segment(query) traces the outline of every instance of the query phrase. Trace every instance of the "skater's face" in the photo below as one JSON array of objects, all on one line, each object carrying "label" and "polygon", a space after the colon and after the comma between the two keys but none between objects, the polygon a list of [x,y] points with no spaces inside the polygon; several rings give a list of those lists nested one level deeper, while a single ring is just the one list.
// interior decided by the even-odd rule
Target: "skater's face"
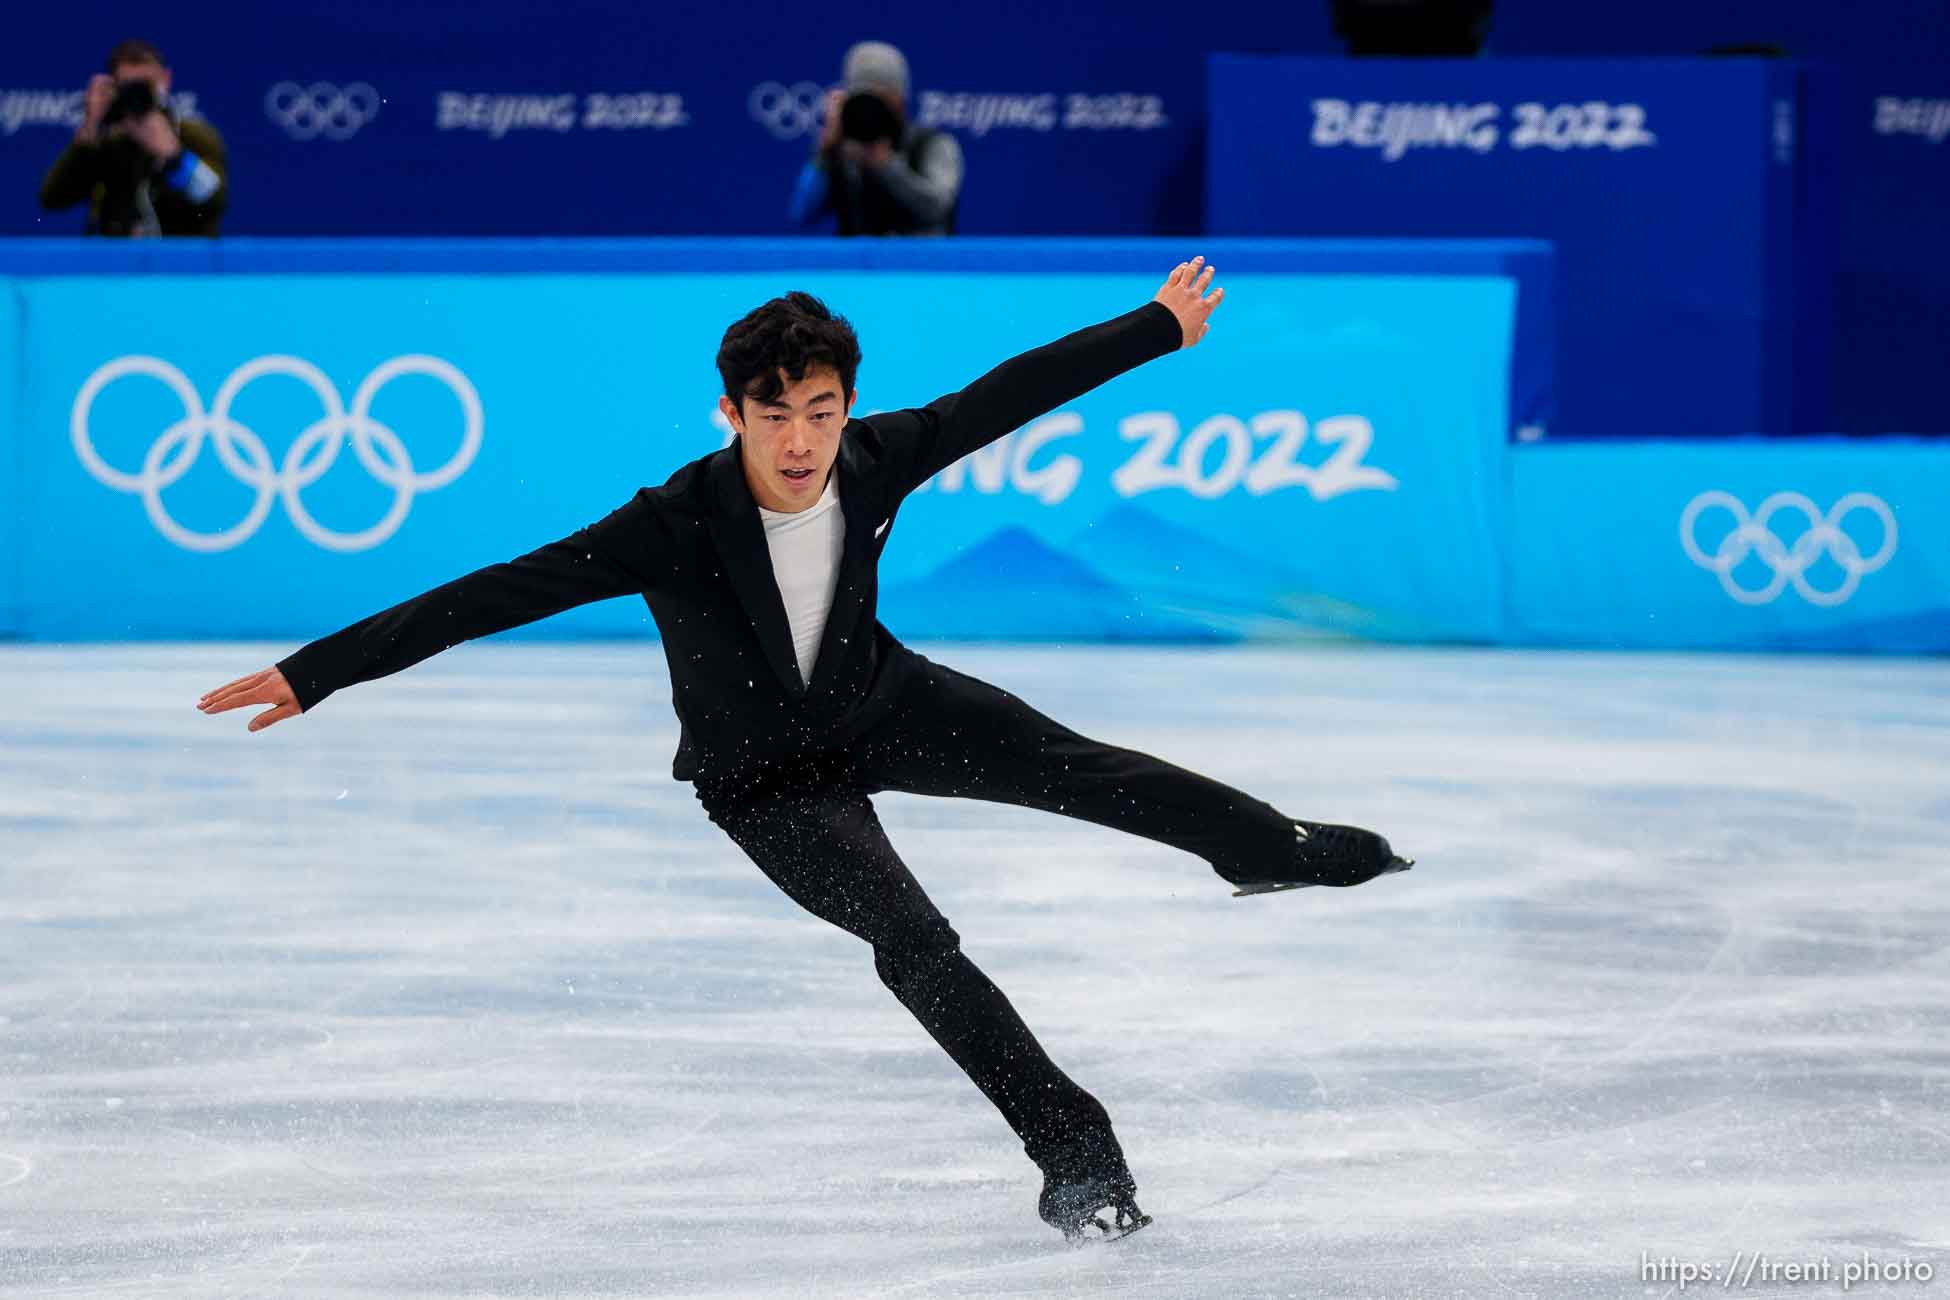
[{"label": "skater's face", "polygon": [[793,513],[814,505],[822,495],[839,447],[840,437],[855,394],[842,392],[839,376],[832,367],[814,366],[797,382],[781,373],[784,388],[777,398],[768,401],[749,396],[736,406],[727,398],[720,398],[720,409],[739,436],[743,469],[755,501],[765,509]]}]

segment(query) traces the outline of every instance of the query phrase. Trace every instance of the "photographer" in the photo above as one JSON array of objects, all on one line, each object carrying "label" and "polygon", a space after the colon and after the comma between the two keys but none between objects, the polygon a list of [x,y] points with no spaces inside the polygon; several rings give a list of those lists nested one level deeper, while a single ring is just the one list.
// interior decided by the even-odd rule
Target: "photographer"
[{"label": "photographer", "polygon": [[171,74],[156,46],[140,41],[124,41],[109,54],[106,73],[93,76],[85,92],[83,120],[70,143],[48,171],[40,190],[40,204],[47,210],[63,210],[85,201],[91,204],[85,233],[112,236],[191,235],[216,236],[228,195],[224,146],[217,131],[201,119],[184,117],[168,100]]},{"label": "photographer", "polygon": [[802,168],[790,209],[794,223],[803,226],[830,209],[840,235],[938,235],[954,233],[964,163],[959,145],[950,134],[910,123],[904,116],[909,90],[907,61],[895,47],[881,42],[860,42],[848,51],[843,64],[844,89],[830,93],[823,128],[812,158]]}]

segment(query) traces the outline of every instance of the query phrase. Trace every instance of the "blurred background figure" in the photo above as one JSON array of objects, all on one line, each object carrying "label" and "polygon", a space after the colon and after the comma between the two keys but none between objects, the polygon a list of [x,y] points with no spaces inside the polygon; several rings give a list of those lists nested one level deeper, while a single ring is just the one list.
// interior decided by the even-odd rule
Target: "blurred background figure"
[{"label": "blurred background figure", "polygon": [[961,147],[950,134],[911,123],[905,115],[910,94],[907,60],[897,48],[884,42],[866,41],[849,48],[843,63],[844,88],[830,92],[822,130],[813,155],[802,168],[792,199],[791,214],[795,225],[806,226],[830,211],[841,235],[939,235],[953,233],[964,169]]},{"label": "blurred background figure", "polygon": [[1480,53],[1490,28],[1493,0],[1331,0],[1335,29],[1352,55],[1409,56],[1474,56]]},{"label": "blurred background figure", "polygon": [[171,73],[156,46],[132,39],[118,44],[108,56],[106,72],[94,75],[84,94],[83,121],[43,179],[39,201],[47,210],[64,210],[85,202],[90,204],[85,233],[112,236],[217,235],[228,192],[224,145],[218,131],[199,118],[186,118],[169,101]]}]

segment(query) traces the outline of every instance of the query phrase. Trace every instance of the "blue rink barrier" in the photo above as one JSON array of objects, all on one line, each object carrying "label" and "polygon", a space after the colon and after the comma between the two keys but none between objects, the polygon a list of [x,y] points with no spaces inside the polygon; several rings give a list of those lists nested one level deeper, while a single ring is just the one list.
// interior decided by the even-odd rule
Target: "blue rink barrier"
[{"label": "blue rink barrier", "polygon": [[1950,651],[1950,446],[1926,440],[1882,439],[1659,441],[1519,447],[1513,450],[1509,555],[1511,616],[1508,639],[1526,644],[1670,648],[1931,652]]},{"label": "blue rink barrier", "polygon": [[[921,403],[961,386],[1007,356],[1143,303],[1189,247],[1177,241],[1026,242],[238,243],[101,249],[39,242],[0,249],[0,284],[18,328],[6,438],[17,496],[12,632],[35,638],[311,637],[473,568],[563,536],[722,442],[713,359],[724,326],[760,301],[792,287],[819,293],[856,322],[864,343],[859,412]],[[1513,389],[1548,392],[1548,329],[1524,323],[1548,298],[1549,249],[1535,244],[1304,244],[1210,241],[1199,246],[1223,271],[1230,296],[1211,342],[1128,375],[948,468],[910,502],[881,569],[886,621],[904,636],[1216,640],[1307,631],[1446,641],[1493,639],[1503,602],[1496,542]],[[642,602],[616,600],[549,620],[538,635],[632,635],[651,631]]]},{"label": "blue rink barrier", "polygon": [[[790,286],[822,294],[861,328],[860,412],[927,401],[1015,352],[1143,301],[1186,247],[1160,241],[893,243],[234,243],[210,246],[0,245],[0,633],[40,639],[312,637],[473,568],[562,536],[723,441],[712,358],[725,323]],[[884,619],[902,637],[1213,641],[1341,634],[1387,640],[1606,646],[1942,651],[1950,647],[1950,449],[1899,439],[1513,445],[1516,394],[1549,392],[1548,350],[1530,351],[1532,299],[1548,300],[1549,251],[1536,245],[1205,242],[1230,291],[1210,341],[1128,375],[952,466],[908,502],[882,567]],[[591,605],[513,634],[555,637],[653,635],[641,601]]]}]

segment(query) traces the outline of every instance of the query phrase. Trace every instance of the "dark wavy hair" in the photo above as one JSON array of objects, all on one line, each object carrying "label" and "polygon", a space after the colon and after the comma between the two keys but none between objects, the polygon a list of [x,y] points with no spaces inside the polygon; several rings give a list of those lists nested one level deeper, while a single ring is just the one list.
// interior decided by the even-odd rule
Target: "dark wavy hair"
[{"label": "dark wavy hair", "polygon": [[744,400],[776,401],[784,390],[785,378],[797,382],[815,365],[831,366],[839,375],[843,400],[852,393],[862,353],[852,325],[811,294],[795,291],[764,303],[727,328],[716,359],[726,395],[742,412]]},{"label": "dark wavy hair", "polygon": [[147,41],[131,39],[120,42],[110,51],[106,61],[105,70],[112,75],[124,64],[152,64],[162,67],[166,66],[162,53],[155,45]]}]

